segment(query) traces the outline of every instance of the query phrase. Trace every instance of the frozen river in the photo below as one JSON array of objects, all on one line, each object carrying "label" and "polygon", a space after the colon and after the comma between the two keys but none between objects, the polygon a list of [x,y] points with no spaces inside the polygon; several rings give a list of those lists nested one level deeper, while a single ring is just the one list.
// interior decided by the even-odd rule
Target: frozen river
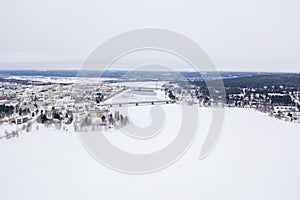
[{"label": "frozen river", "polygon": [[[204,160],[198,159],[200,149],[211,120],[211,110],[207,108],[200,108],[199,117],[200,123],[197,138],[186,154],[175,164],[159,172],[145,175],[131,175],[119,173],[100,164],[89,155],[81,144],[76,134],[72,132],[60,132],[54,129],[47,129],[40,126],[40,129],[11,140],[0,140],[0,189],[0,199],[104,199],[109,200],[114,199],[168,199],[172,200],[181,199],[207,199],[211,200],[220,199],[237,200],[270,199],[275,200],[290,199],[300,199],[299,185],[300,181],[300,125],[289,123],[268,117],[264,114],[252,110],[240,109],[226,109],[226,118],[221,138],[213,152]],[[167,121],[164,130],[161,135],[149,140],[141,141],[129,138],[120,131],[112,130],[106,133],[107,138],[116,146],[129,152],[142,153],[152,152],[171,142],[180,122],[180,105],[166,105],[162,107],[167,115]],[[148,115],[150,106],[130,107],[132,122],[145,126],[152,122]]]}]

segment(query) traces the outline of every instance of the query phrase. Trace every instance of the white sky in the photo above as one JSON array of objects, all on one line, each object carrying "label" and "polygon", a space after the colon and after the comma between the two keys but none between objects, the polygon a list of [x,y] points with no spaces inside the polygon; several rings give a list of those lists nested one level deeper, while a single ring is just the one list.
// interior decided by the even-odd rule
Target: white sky
[{"label": "white sky", "polygon": [[54,0],[43,1],[35,0],[1,0],[0,13],[0,69],[71,69],[78,68],[91,51],[104,41],[117,34],[122,32],[145,27],[164,28],[176,31],[188,36],[202,46],[220,70],[247,71],[295,71],[300,72],[300,0],[294,0],[217,0],[195,1],[156,0],[146,1],[140,0],[80,1],[72,0],[68,1]]}]

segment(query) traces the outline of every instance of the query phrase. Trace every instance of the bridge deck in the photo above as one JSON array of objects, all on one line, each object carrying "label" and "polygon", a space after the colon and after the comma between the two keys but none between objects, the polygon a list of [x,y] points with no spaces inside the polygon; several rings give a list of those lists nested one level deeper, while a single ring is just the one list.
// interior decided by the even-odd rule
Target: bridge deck
[{"label": "bridge deck", "polygon": [[137,101],[123,102],[119,102],[105,103],[102,105],[107,106],[114,106],[131,105],[150,104],[152,105],[162,103],[167,103],[165,104],[172,103],[176,103],[176,100],[154,100],[150,101],[152,100],[149,100],[145,101]]}]

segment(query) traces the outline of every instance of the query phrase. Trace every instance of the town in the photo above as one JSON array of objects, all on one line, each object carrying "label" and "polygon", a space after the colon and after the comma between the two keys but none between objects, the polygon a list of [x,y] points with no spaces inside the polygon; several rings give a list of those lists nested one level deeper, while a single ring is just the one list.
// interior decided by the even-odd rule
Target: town
[{"label": "town", "polygon": [[[278,80],[278,76],[288,76],[286,75],[267,75],[264,77],[254,76],[239,78],[228,78],[224,79],[224,84],[226,91],[226,95],[222,96],[218,99],[213,99],[210,95],[205,80],[191,79],[188,81],[157,81],[153,86],[148,88],[133,86],[127,86],[121,81],[105,81],[100,84],[96,81],[88,81],[88,84],[81,85],[73,82],[54,82],[24,81],[8,79],[0,81],[0,110],[1,138],[9,138],[17,136],[22,131],[28,132],[32,129],[38,129],[38,125],[34,128],[32,124],[39,124],[47,126],[53,126],[66,132],[71,129],[77,131],[104,131],[111,128],[120,128],[127,125],[130,121],[129,117],[122,114],[116,109],[112,109],[113,107],[169,104],[176,103],[180,104],[197,105],[201,107],[213,107],[217,106],[226,107],[234,107],[250,109],[254,109],[266,113],[270,116],[283,120],[291,122],[300,123],[300,93],[298,83],[299,75],[293,75],[285,78],[291,81],[281,81],[274,83],[274,79]],[[131,94],[131,101],[125,98],[124,100],[111,100],[115,97],[123,96]]]}]

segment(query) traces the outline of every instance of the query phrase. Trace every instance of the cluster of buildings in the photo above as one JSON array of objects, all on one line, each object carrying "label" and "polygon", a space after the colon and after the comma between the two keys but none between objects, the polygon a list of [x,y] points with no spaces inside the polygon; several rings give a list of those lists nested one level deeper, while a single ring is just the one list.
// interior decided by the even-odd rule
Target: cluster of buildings
[{"label": "cluster of buildings", "polygon": [[0,123],[19,124],[23,124],[36,121],[42,123],[48,123],[57,122],[66,124],[70,124],[74,121],[80,122],[88,117],[99,118],[109,115],[109,109],[102,104],[103,101],[124,90],[124,88],[107,84],[94,84],[96,83],[86,84],[83,88],[73,83],[66,84],[58,83],[38,84],[40,83],[22,84],[7,82],[2,82],[0,85]]},{"label": "cluster of buildings", "polygon": [[288,89],[283,86],[281,86],[274,91],[270,91],[266,86],[262,88],[226,88],[226,94],[222,96],[215,95],[219,99],[215,99],[211,97],[207,88],[203,88],[196,86],[192,84],[180,83],[169,83],[164,86],[172,90],[175,95],[177,100],[182,103],[193,104],[197,104],[200,106],[208,107],[212,106],[217,107],[221,106],[224,107],[232,107],[249,108],[256,109],[262,112],[267,113],[271,116],[282,120],[295,122],[300,123],[300,90],[295,90],[290,88]]},{"label": "cluster of buildings", "polygon": [[271,116],[288,121],[300,122],[300,91],[285,91],[283,87],[281,92],[267,92],[257,91],[257,89],[250,89],[244,88],[242,93],[238,93],[228,94],[227,101],[227,105],[231,107],[236,107],[253,108],[263,112],[267,113]]}]

